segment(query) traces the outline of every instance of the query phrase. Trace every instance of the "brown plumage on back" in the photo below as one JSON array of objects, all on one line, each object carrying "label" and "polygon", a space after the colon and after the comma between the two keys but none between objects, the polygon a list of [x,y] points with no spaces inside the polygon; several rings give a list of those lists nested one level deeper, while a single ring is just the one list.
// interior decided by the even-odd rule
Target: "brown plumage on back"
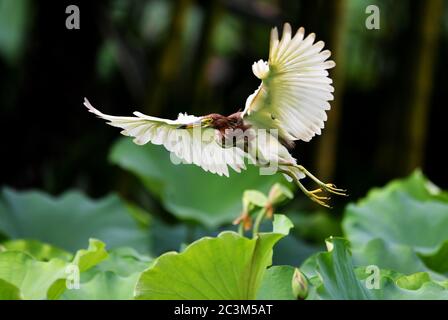
[{"label": "brown plumage on back", "polygon": [[225,116],[215,113],[204,116],[204,118],[208,118],[212,120],[209,126],[220,131],[220,132],[224,134],[225,130],[230,129],[237,130],[235,129],[240,129],[244,131],[251,127],[247,124],[245,124],[241,116],[243,112],[237,112],[227,116]]}]

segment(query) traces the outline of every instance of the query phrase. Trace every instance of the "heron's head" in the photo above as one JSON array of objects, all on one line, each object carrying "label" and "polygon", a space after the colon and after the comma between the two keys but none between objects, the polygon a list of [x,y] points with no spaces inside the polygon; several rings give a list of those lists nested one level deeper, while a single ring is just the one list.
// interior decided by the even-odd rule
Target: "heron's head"
[{"label": "heron's head", "polygon": [[201,121],[201,125],[203,128],[208,127],[214,128],[217,129],[224,128],[228,126],[227,121],[227,117],[223,116],[219,114],[213,113],[202,117]]},{"label": "heron's head", "polygon": [[218,114],[210,114],[201,118],[201,127],[206,128],[204,127],[209,127],[214,128],[219,130],[224,129],[232,128],[234,129],[240,127],[243,123],[243,121],[241,117],[241,112],[237,112],[229,116],[225,116]]},{"label": "heron's head", "polygon": [[214,119],[211,115],[207,115],[207,116],[202,117],[201,122],[201,127],[205,128],[210,127],[214,126],[213,125]]}]

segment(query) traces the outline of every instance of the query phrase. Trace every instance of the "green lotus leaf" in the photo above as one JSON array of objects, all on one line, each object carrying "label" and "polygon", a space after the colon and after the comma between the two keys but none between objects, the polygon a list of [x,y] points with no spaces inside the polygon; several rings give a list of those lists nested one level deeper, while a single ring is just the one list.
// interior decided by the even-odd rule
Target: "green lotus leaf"
[{"label": "green lotus leaf", "polygon": [[114,194],[98,200],[91,200],[81,193],[76,191],[69,191],[58,197],[53,197],[38,191],[19,192],[8,188],[4,188],[0,193],[0,232],[14,239],[20,238],[38,240],[72,252],[85,245],[89,238],[96,238],[101,239],[107,243],[109,248],[125,246],[131,246],[142,252],[148,252],[150,245],[149,234],[143,229],[138,227],[138,223],[130,215],[126,204]]},{"label": "green lotus leaf", "polygon": [[15,251],[19,251],[27,253],[32,256],[37,260],[43,261],[47,261],[55,258],[59,258],[66,261],[71,261],[74,255],[66,251],[58,248],[54,246],[35,240],[29,240],[19,239],[17,240],[10,240],[6,241],[1,244],[5,250]]},{"label": "green lotus leaf", "polygon": [[426,179],[421,173],[417,171],[407,179],[394,181],[381,189],[376,189],[370,192],[367,197],[355,204],[351,204],[346,208],[343,224],[344,233],[352,244],[355,263],[359,265],[374,264],[382,268],[395,270],[406,274],[420,272],[430,272],[436,278],[441,279],[448,271],[448,231],[448,198],[446,193],[440,190]]},{"label": "green lotus leaf", "polygon": [[389,300],[393,299],[412,300],[439,299],[448,299],[448,290],[444,283],[432,280],[431,276],[427,273],[421,272],[408,275],[404,275],[398,272],[379,268],[378,266],[372,265],[361,267],[355,267],[353,263],[349,248],[349,243],[345,239],[339,238],[333,238],[328,240],[330,244],[330,252],[319,253],[310,258],[300,269],[306,273],[312,285],[308,299],[332,299],[341,300],[348,299],[363,300],[367,299],[372,300]]},{"label": "green lotus leaf", "polygon": [[[94,239],[90,239],[89,249],[79,251],[72,262],[68,262],[58,258],[53,258],[48,261],[38,261],[27,253],[11,250],[0,252],[0,279],[4,281],[1,288],[5,288],[5,282],[12,286],[16,286],[20,293],[16,295],[24,299],[55,299],[66,289],[66,280],[71,274],[67,271],[76,269],[77,273],[82,272],[95,265],[105,258],[104,243]],[[11,293],[11,287],[8,289]]]},{"label": "green lotus leaf", "polygon": [[61,299],[68,300],[126,300],[133,299],[134,295],[134,289],[142,271],[148,268],[151,264],[152,260],[151,258],[140,254],[131,248],[117,248],[108,253],[108,257],[87,272],[82,274],[81,279],[80,288],[75,290],[66,290],[62,295]]},{"label": "green lotus leaf", "polygon": [[272,266],[266,270],[261,286],[258,292],[257,299],[262,300],[297,300],[293,293],[292,285],[292,281],[295,269],[294,267],[288,266]]},{"label": "green lotus leaf", "polygon": [[19,288],[18,288],[14,285],[2,279],[0,279],[0,300],[19,300],[23,298],[21,295]]},{"label": "green lotus leaf", "polygon": [[242,210],[241,196],[245,190],[254,189],[267,194],[271,185],[278,181],[286,181],[281,175],[264,176],[259,174],[259,168],[248,164],[248,169],[240,173],[230,172],[230,177],[223,177],[206,172],[197,166],[184,164],[176,165],[171,162],[169,153],[161,146],[148,144],[143,146],[137,146],[128,138],[121,138],[114,146],[111,151],[110,158],[113,163],[133,173],[140,179],[150,192],[159,198],[165,208],[179,218],[197,221],[208,227],[215,227],[222,224],[232,222]]},{"label": "green lotus leaf", "polygon": [[182,253],[170,252],[159,257],[150,268],[143,272],[136,286],[136,299],[256,299],[266,269],[272,262],[272,250],[274,245],[288,233],[293,224],[283,215],[275,215],[273,225],[273,231],[268,233],[261,233],[252,239],[245,238],[234,232],[223,232],[215,238],[205,237],[189,245]]}]

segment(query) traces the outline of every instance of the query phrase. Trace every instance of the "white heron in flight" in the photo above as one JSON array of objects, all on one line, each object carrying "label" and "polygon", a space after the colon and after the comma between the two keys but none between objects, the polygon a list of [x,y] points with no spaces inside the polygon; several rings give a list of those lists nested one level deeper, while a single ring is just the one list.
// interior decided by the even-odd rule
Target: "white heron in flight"
[{"label": "white heron in flight", "polygon": [[[293,180],[308,197],[321,205],[329,207],[326,202],[329,198],[321,194],[324,191],[339,195],[346,195],[345,190],[336,188],[333,184],[320,181],[294,159],[287,149],[293,147],[296,140],[309,141],[324,128],[324,122],[327,118],[326,111],[330,109],[329,101],[333,100],[333,90],[332,81],[327,70],[334,67],[335,63],[328,59],[332,53],[328,50],[324,50],[324,41],[315,42],[315,33],[306,36],[302,27],[293,36],[290,24],[286,23],[283,28],[283,36],[279,39],[277,28],[271,30],[269,57],[268,61],[259,60],[252,65],[253,73],[262,81],[257,90],[247,98],[244,110],[228,116],[214,114],[198,117],[180,113],[176,120],[169,120],[145,115],[139,112],[134,112],[134,117],[111,116],[96,110],[86,98],[84,104],[92,113],[106,120],[110,125],[121,128],[124,135],[134,137],[135,144],[142,145],[150,142],[164,147],[186,163],[194,164],[212,173],[229,176],[229,166],[237,172],[246,168],[244,159],[248,159],[255,165],[262,167],[276,163],[278,169],[289,181]],[[317,184],[317,189],[308,191],[300,181],[307,176]],[[195,134],[199,129],[202,134]]]}]

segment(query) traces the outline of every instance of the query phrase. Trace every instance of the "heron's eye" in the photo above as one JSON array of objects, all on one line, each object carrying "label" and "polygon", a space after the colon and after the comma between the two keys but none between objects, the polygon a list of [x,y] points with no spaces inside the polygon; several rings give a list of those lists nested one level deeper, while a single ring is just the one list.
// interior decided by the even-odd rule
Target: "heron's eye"
[{"label": "heron's eye", "polygon": [[203,118],[201,121],[202,125],[207,126],[211,125],[213,121],[211,118]]}]

